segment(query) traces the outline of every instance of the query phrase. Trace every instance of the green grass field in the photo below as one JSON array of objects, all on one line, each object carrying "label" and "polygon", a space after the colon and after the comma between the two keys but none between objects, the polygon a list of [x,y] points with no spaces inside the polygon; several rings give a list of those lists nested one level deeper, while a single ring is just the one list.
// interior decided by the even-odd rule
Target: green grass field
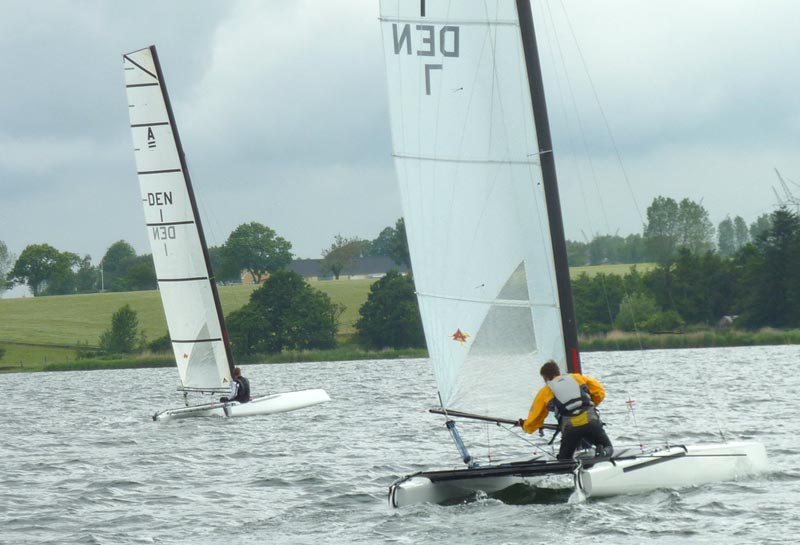
[{"label": "green grass field", "polygon": [[575,278],[584,273],[591,276],[601,273],[608,274],[614,274],[623,276],[631,272],[631,268],[635,266],[640,273],[644,273],[649,271],[656,267],[656,263],[640,263],[635,265],[627,264],[613,264],[592,266],[570,267],[570,274],[571,278]]},{"label": "green grass field", "polygon": [[[83,344],[96,347],[103,331],[109,328],[112,314],[126,303],[137,312],[140,327],[150,341],[167,334],[166,322],[158,291],[142,291],[138,292],[110,293],[11,299],[0,299],[0,348],[7,350],[0,363],[0,367],[18,367],[21,361],[24,367],[31,365],[39,367],[52,362],[67,362],[75,359],[77,345]],[[311,285],[327,294],[333,302],[343,304],[345,309],[340,319],[339,333],[343,339],[352,336],[360,307],[366,300],[373,279],[344,279],[336,281],[310,281]],[[226,315],[247,303],[250,295],[257,286],[224,286],[219,289],[223,311]]]}]

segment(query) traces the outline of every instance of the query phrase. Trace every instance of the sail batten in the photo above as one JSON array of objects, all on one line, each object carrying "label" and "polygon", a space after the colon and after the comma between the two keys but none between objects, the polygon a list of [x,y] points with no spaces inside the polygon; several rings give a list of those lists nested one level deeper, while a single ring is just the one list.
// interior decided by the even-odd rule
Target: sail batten
[{"label": "sail batten", "polygon": [[138,171],[137,174],[141,176],[142,175],[156,175],[161,174],[178,173],[182,173],[181,169],[177,168],[171,169],[152,170],[144,171]]},{"label": "sail batten", "polygon": [[222,313],[192,188],[155,49],[150,47],[123,56],[131,128],[145,221],[163,305],[180,379],[181,390],[226,391],[231,379],[232,360],[224,329]]},{"label": "sail batten", "polygon": [[487,3],[427,1],[422,14],[418,0],[381,0],[381,20],[390,102],[393,153],[419,303],[426,340],[443,406],[460,411],[515,419],[526,413],[541,382],[537,369],[550,358],[567,368],[551,235],[541,162],[552,155],[549,142],[541,146],[537,136],[516,3],[510,0]]},{"label": "sail batten", "polygon": [[421,23],[429,24],[452,25],[499,26],[510,26],[517,27],[519,26],[516,20],[491,20],[493,21],[463,19],[459,20],[449,19],[435,19],[428,17],[403,17],[403,18],[388,16],[380,16],[379,20],[383,22],[418,24]]},{"label": "sail batten", "polygon": [[434,294],[417,292],[417,298],[423,298],[442,299],[446,300],[467,302],[487,304],[512,307],[522,307],[529,308],[538,307],[557,308],[554,304],[541,303],[525,300],[524,301],[507,299],[478,299],[444,295],[445,294]]},{"label": "sail batten", "polygon": [[422,161],[434,161],[445,162],[464,163],[487,164],[507,164],[540,166],[537,161],[514,159],[492,159],[478,158],[430,156],[416,155],[409,155],[393,154],[394,159],[414,159]]}]

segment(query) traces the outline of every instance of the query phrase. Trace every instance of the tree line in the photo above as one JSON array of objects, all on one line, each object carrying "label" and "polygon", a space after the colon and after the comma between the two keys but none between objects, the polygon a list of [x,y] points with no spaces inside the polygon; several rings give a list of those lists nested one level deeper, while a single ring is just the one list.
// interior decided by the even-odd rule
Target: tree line
[{"label": "tree line", "polygon": [[748,226],[742,217],[736,216],[732,219],[728,216],[715,228],[709,218],[708,212],[701,204],[686,198],[678,202],[670,198],[660,196],[655,198],[647,210],[647,221],[641,234],[633,234],[626,236],[597,234],[588,242],[566,241],[569,266],[597,265],[611,263],[670,263],[683,248],[697,254],[715,250],[723,257],[731,257],[740,249],[763,234],[770,227],[770,214],[763,214]]},{"label": "tree line", "polygon": [[590,334],[615,329],[656,332],[680,331],[692,326],[717,326],[723,317],[737,325],[752,329],[764,327],[787,328],[800,328],[800,276],[796,272],[800,262],[800,218],[797,213],[782,208],[763,217],[746,231],[740,227],[736,236],[736,222],[732,221],[734,235],[742,243],[746,232],[749,239],[727,256],[706,246],[694,247],[676,245],[672,259],[664,259],[653,269],[645,273],[637,271],[635,267],[626,275],[600,274],[590,276],[583,274],[572,282],[577,320],[581,333]]},{"label": "tree line", "polygon": [[[94,265],[89,254],[82,257],[74,253],[59,250],[46,243],[26,246],[16,260],[9,252],[6,245],[0,240],[0,290],[18,285],[27,285],[34,297],[107,291],[118,292],[157,289],[157,279],[151,254],[138,255],[128,242],[120,240],[110,246],[98,264]],[[291,243],[279,235],[271,228],[255,221],[237,226],[223,245],[209,248],[209,255],[217,283],[240,283],[242,273],[247,272],[259,284],[269,272],[286,268],[292,261]],[[331,273],[338,279],[340,273],[358,257],[385,256],[408,266],[409,261],[403,221],[401,217],[393,227],[387,227],[373,240],[336,236],[331,246],[323,252],[321,274]]]},{"label": "tree line", "polygon": [[[782,207],[765,218],[765,229],[728,257],[708,246],[691,246],[680,243],[670,244],[676,251],[674,258],[664,260],[651,270],[641,273],[634,264],[628,274],[582,274],[572,282],[575,310],[580,333],[586,335],[608,332],[613,329],[656,333],[685,331],[690,328],[716,326],[723,316],[735,320],[734,325],[753,329],[763,327],[800,328],[800,276],[795,273],[800,265],[800,216]],[[261,287],[254,291],[246,305],[228,315],[227,321],[234,354],[244,356],[293,350],[328,349],[337,347],[338,318],[343,310],[296,273],[282,269],[272,272]],[[371,349],[394,348],[424,348],[425,344],[412,275],[391,271],[371,286],[367,300],[359,310],[354,341],[358,346]],[[160,341],[168,347],[168,337]],[[136,334],[128,334],[127,338],[136,339]]]},{"label": "tree line", "polygon": [[[646,273],[634,268],[626,275],[602,274],[582,275],[573,281],[574,302],[580,333],[591,334],[617,329],[654,332],[681,331],[688,327],[715,325],[723,316],[736,317],[736,323],[746,327],[800,327],[800,276],[795,273],[800,262],[800,216],[784,207],[746,226],[741,218],[726,219],[719,224],[717,244],[712,241],[715,231],[701,205],[685,199],[679,203],[659,196],[648,209],[648,220],[640,244],[658,264]],[[252,293],[248,304],[226,317],[235,353],[242,355],[334,347],[341,308],[295,273],[284,269],[290,260],[290,244],[262,225],[251,223],[238,227],[219,251],[220,269],[249,270],[255,279],[269,275],[263,285]],[[387,348],[425,347],[412,274],[402,275],[394,270],[373,285],[356,324],[356,342],[361,346],[374,349]],[[402,218],[371,242],[337,236],[327,254],[343,259],[373,251],[391,255],[396,264],[410,266]],[[127,275],[109,272],[112,286],[116,277],[128,287],[147,275],[132,274],[140,260],[122,241],[112,245],[106,255],[118,253],[117,263],[128,263]],[[41,293],[67,283],[57,275],[44,281],[44,289],[31,275],[26,279]],[[74,263],[75,255],[46,254],[50,264]],[[0,264],[11,262],[4,244],[0,248]],[[150,344],[169,346],[167,336]],[[111,345],[111,337],[106,335],[102,344]],[[13,276],[22,254],[8,276]],[[117,321],[131,323],[130,315]],[[133,343],[139,336],[127,335]]]},{"label": "tree line", "polygon": [[[225,316],[232,351],[237,357],[279,353],[288,350],[335,349],[342,306],[331,301],[327,294],[314,288],[299,274],[286,269],[287,260],[273,260],[262,269],[254,269],[250,272],[258,280],[260,274],[266,277],[261,286],[251,293],[248,303]],[[360,317],[356,323],[355,345],[369,349],[396,348],[424,348],[424,337],[412,277],[392,270],[372,285],[367,300],[359,310]],[[168,334],[149,343],[139,328],[136,313],[126,304],[112,315],[111,327],[100,336],[99,352],[87,348],[82,351],[81,358],[100,354],[130,353],[147,349],[153,351],[169,351],[170,341]],[[401,218],[394,228],[385,229],[377,240],[386,242],[387,253],[392,255],[396,265],[409,266],[403,223]],[[366,248],[364,241],[350,240],[343,245],[341,236],[336,238],[332,252],[346,246]],[[371,248],[377,248],[373,241]]]}]

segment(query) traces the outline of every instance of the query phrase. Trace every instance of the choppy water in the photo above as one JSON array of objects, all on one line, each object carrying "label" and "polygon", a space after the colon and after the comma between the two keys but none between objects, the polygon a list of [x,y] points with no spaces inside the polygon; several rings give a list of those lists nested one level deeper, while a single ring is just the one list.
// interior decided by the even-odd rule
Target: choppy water
[{"label": "choppy water", "polygon": [[[154,424],[149,417],[156,410],[178,405],[174,369],[0,375],[3,398],[0,402],[0,544],[79,544],[412,543],[495,544],[530,543],[794,543],[800,531],[796,508],[800,497],[800,474],[797,463],[800,346],[779,347],[584,354],[585,371],[603,381],[608,392],[603,414],[615,444],[666,438],[673,442],[717,441],[721,431],[729,438],[757,439],[766,443],[774,468],[767,474],[729,483],[572,503],[567,492],[530,491],[511,497],[512,505],[491,498],[457,506],[420,505],[392,511],[386,504],[387,485],[402,474],[433,467],[456,467],[459,460],[439,417],[424,412],[433,403],[435,388],[427,363],[423,360],[246,366],[256,393],[324,386],[334,400],[327,404],[283,415],[236,419],[192,419]],[[528,453],[529,446],[501,427],[477,425],[463,427],[466,436],[481,443],[472,453],[497,456],[509,448]],[[636,399],[636,426],[624,400]]]}]

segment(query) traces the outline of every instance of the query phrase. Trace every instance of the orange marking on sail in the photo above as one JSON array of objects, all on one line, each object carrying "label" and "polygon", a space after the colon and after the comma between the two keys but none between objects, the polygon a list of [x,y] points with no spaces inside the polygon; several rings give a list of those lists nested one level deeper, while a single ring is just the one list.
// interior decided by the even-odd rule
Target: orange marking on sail
[{"label": "orange marking on sail", "polygon": [[466,342],[470,335],[463,332],[462,332],[459,327],[451,336],[451,338],[456,341],[462,344]]}]

